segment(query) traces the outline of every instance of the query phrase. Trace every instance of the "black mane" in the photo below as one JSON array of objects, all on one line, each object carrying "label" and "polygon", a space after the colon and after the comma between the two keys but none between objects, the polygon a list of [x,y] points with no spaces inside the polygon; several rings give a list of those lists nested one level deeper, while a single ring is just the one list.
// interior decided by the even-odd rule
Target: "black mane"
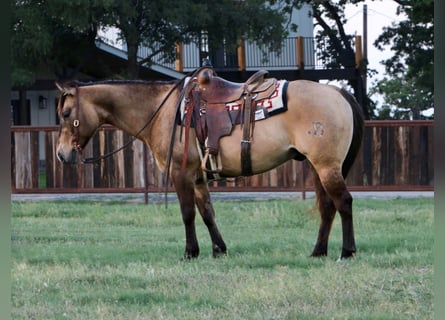
[{"label": "black mane", "polygon": [[96,85],[103,84],[113,84],[118,85],[122,84],[123,85],[128,84],[133,85],[144,84],[142,85],[155,84],[174,84],[181,80],[167,80],[163,81],[159,80],[152,81],[142,80],[130,80],[114,79],[110,79],[108,80],[90,81],[86,82],[77,80],[71,80],[64,82],[63,81],[64,86],[71,87],[80,87]]}]

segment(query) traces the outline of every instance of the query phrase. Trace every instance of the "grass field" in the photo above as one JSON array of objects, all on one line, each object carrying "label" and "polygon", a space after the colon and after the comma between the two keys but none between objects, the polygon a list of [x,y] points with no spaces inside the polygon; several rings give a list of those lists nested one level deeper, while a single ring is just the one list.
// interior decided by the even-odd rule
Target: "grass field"
[{"label": "grass field", "polygon": [[385,200],[358,199],[354,201],[357,256],[349,261],[336,262],[341,249],[341,225],[337,215],[331,235],[328,258],[310,258],[318,227],[318,215],[313,210],[313,201],[270,200],[266,201],[215,201],[218,223],[229,250],[228,257],[212,259],[210,239],[200,217],[196,224],[201,250],[200,258],[187,262],[180,261],[186,240],[177,203],[169,204],[168,208],[156,204],[100,203],[88,201],[66,202],[12,202],[11,230],[12,234],[12,319],[276,319],[433,319],[433,198]]}]

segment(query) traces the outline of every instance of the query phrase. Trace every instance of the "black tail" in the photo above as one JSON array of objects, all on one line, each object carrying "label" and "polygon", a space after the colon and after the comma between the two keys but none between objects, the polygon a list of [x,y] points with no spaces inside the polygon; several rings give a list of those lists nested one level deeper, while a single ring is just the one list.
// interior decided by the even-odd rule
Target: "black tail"
[{"label": "black tail", "polygon": [[345,179],[347,175],[352,166],[359,151],[362,143],[364,131],[364,119],[363,112],[362,108],[353,95],[352,96],[349,92],[342,88],[340,91],[343,97],[347,100],[351,107],[353,114],[353,135],[351,144],[345,159],[343,163],[342,170],[342,174]]}]

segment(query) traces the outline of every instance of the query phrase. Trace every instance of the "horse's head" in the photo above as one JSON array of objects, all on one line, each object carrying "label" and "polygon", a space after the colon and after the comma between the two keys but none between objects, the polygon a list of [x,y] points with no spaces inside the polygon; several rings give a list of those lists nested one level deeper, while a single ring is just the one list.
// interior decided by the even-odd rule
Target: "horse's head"
[{"label": "horse's head", "polygon": [[[88,99],[88,95],[84,93],[77,85],[62,85],[56,82],[56,85],[61,92],[60,98],[58,104],[57,110],[60,121],[59,133],[56,153],[59,160],[63,163],[69,163],[74,164],[78,161],[77,153],[81,152],[100,125],[97,112],[95,111],[94,104]],[[78,94],[81,90],[83,94]]]}]

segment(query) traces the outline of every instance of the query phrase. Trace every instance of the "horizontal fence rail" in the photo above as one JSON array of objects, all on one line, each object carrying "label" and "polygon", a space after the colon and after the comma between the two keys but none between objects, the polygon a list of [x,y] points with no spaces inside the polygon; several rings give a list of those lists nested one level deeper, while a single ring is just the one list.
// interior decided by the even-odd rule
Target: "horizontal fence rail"
[{"label": "horizontal fence rail", "polygon": [[[136,140],[130,146],[106,159],[94,164],[79,164],[73,165],[61,164],[57,159],[55,154],[58,132],[58,127],[54,126],[47,127],[13,126],[11,130],[11,185],[13,193],[49,193],[98,192],[125,193],[174,191],[172,185],[163,186],[163,175],[156,166],[152,153],[142,142]],[[363,145],[346,181],[350,189],[363,191],[388,190],[400,191],[417,190],[432,191],[434,183],[433,158],[433,121],[366,121]],[[268,172],[248,177],[215,181],[209,181],[211,191],[312,191],[313,187],[309,165],[306,161],[300,162],[291,160]],[[105,154],[125,144],[131,137],[122,131],[110,126],[103,126],[92,139],[82,153],[86,158]]]}]

